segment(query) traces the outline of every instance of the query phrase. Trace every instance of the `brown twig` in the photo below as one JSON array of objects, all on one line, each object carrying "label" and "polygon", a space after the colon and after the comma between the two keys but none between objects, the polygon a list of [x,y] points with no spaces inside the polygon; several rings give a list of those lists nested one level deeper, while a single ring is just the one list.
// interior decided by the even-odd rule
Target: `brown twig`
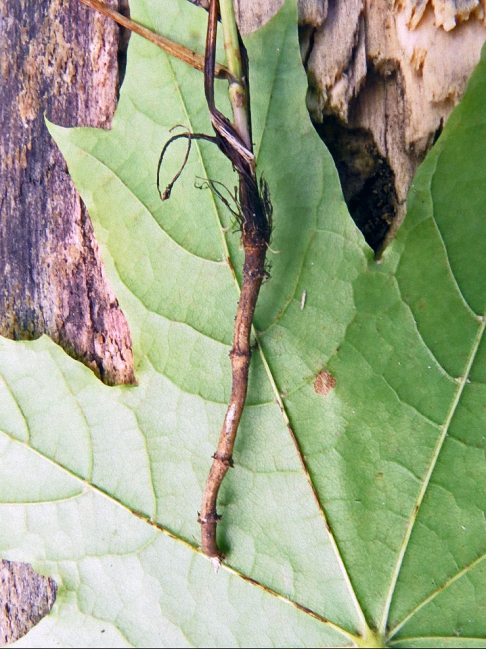
[{"label": "brown twig", "polygon": [[[251,352],[250,338],[253,316],[262,281],[267,275],[265,271],[265,257],[271,234],[272,211],[267,183],[261,178],[259,184],[255,172],[255,160],[251,143],[251,130],[249,106],[244,107],[247,114],[246,123],[238,130],[216,109],[214,101],[215,51],[219,5],[217,0],[210,0],[205,62],[205,92],[217,143],[220,149],[232,163],[239,175],[239,219],[245,256],[242,285],[235,321],[233,344],[230,354],[232,369],[232,391],[217,449],[204,492],[199,521],[201,525],[203,551],[219,565],[223,557],[216,540],[217,521],[221,518],[217,513],[216,506],[219,489],[229,467],[233,466],[232,454],[238,427],[246,400]],[[246,52],[242,48],[243,76],[236,81],[241,85],[248,78]]]},{"label": "brown twig", "polygon": [[[216,181],[206,180],[236,217],[240,226],[242,242],[245,254],[241,292],[236,315],[233,344],[230,354],[232,370],[232,390],[218,445],[204,491],[201,509],[198,520],[201,525],[202,547],[206,555],[219,567],[224,555],[218,547],[216,535],[217,524],[220,519],[216,509],[218,493],[226,473],[233,464],[232,455],[238,427],[246,400],[251,352],[250,337],[254,312],[263,279],[268,276],[265,270],[265,259],[270,240],[272,225],[272,209],[267,182],[261,177],[258,182],[255,170],[255,159],[252,148],[248,79],[248,62],[246,52],[234,22],[232,0],[220,0],[225,4],[226,14],[222,15],[224,25],[233,22],[232,33],[225,33],[225,45],[227,53],[231,47],[230,82],[230,95],[235,121],[235,126],[216,108],[214,98],[215,54],[219,8],[219,0],[209,0],[209,14],[204,69],[204,85],[206,99],[215,136],[185,132],[171,137],[162,150],[157,169],[157,184],[162,200],[168,198],[187,161],[192,139],[203,139],[216,143],[221,151],[231,162],[239,177],[239,186],[235,197],[236,211],[232,209],[228,202],[215,187]],[[174,141],[181,138],[188,138],[188,145],[182,166],[164,192],[160,192],[159,183],[160,169],[167,148]],[[195,4],[202,6],[202,0],[194,0]]]},{"label": "brown twig", "polygon": [[[141,36],[148,40],[169,54],[200,71],[204,71],[204,67],[205,57],[186,47],[169,40],[153,32],[149,29],[127,18],[120,13],[108,6],[98,0],[78,0],[85,5],[95,10],[112,19],[120,25]],[[232,80],[233,78],[227,67],[216,63],[215,70],[215,78]]]}]

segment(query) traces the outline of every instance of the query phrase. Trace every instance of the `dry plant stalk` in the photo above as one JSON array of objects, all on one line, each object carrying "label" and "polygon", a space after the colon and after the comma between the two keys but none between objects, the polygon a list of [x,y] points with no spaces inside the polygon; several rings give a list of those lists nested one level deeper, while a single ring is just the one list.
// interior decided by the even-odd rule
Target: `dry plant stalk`
[{"label": "dry plant stalk", "polygon": [[246,400],[251,352],[250,338],[254,311],[262,281],[266,277],[265,258],[270,239],[272,222],[272,211],[267,184],[261,177],[259,183],[255,171],[255,159],[252,151],[250,109],[248,102],[248,65],[246,53],[237,29],[232,0],[221,0],[223,26],[228,66],[232,74],[238,81],[230,84],[230,95],[235,121],[235,127],[214,106],[214,75],[215,51],[219,4],[217,0],[211,0],[209,9],[205,69],[205,93],[217,142],[220,149],[232,163],[239,176],[239,220],[242,234],[241,238],[245,254],[241,292],[236,315],[233,344],[230,354],[232,369],[232,390],[217,449],[204,492],[199,521],[201,525],[202,546],[205,553],[218,566],[224,557],[217,544],[216,533],[217,524],[221,517],[217,513],[216,506],[219,489],[227,471],[233,465],[232,456],[237,430]]},{"label": "dry plant stalk", "polygon": [[[248,86],[248,59],[236,23],[232,0],[189,0],[193,3],[209,10],[205,58],[191,50],[162,37],[130,20],[97,0],[79,0],[84,4],[108,16],[123,26],[144,37],[170,54],[199,70],[203,70],[205,95],[215,136],[185,132],[172,136],[162,150],[157,169],[157,188],[162,161],[169,145],[177,139],[188,138],[187,151],[181,168],[163,193],[159,192],[162,200],[168,199],[173,186],[185,166],[193,139],[202,139],[214,142],[232,164],[239,177],[236,217],[240,226],[242,242],[245,254],[241,292],[236,315],[233,344],[230,354],[232,369],[232,390],[217,449],[205,488],[198,520],[201,526],[203,552],[219,567],[224,556],[218,546],[216,536],[217,524],[221,517],[216,510],[218,492],[228,470],[233,464],[232,455],[238,427],[246,401],[251,353],[250,339],[254,312],[262,282],[268,275],[265,269],[265,260],[272,229],[272,209],[268,186],[263,177],[257,178],[251,135],[251,117]],[[229,95],[233,111],[234,125],[216,108],[214,98],[214,78],[227,78],[230,84]],[[228,68],[216,63],[215,56],[218,18],[222,20]],[[208,181],[217,194],[215,181]]]},{"label": "dry plant stalk", "polygon": [[[233,0],[210,0],[204,71],[204,85],[206,99],[215,136],[185,132],[172,136],[163,149],[157,169],[157,182],[162,161],[168,146],[174,141],[181,138],[188,138],[188,148],[181,168],[163,193],[159,191],[162,201],[169,197],[174,183],[180,175],[187,160],[192,139],[204,139],[215,143],[232,164],[239,177],[237,211],[231,210],[239,222],[245,256],[241,292],[236,315],[233,342],[230,354],[232,369],[232,390],[218,445],[205,487],[201,509],[198,520],[201,525],[202,547],[206,555],[218,566],[225,557],[218,546],[216,537],[217,523],[221,518],[216,509],[218,493],[228,469],[233,466],[232,455],[238,427],[246,400],[251,352],[250,338],[254,311],[262,282],[268,275],[265,270],[265,258],[271,235],[272,221],[272,208],[267,184],[263,178],[258,179],[255,170],[256,166],[251,137],[251,121],[248,86],[248,62],[246,52],[238,31],[234,15]],[[215,54],[218,20],[220,16],[223,25],[227,63],[231,75],[229,93],[234,119],[234,125],[216,108],[214,98]],[[215,180],[207,182],[230,209],[229,203],[217,189]],[[202,6],[199,0],[193,2]]]},{"label": "dry plant stalk", "polygon": [[[196,69],[200,71],[204,71],[204,57],[188,48],[172,41],[133,21],[117,11],[106,5],[99,0],[78,0],[88,7],[97,11],[110,18],[123,27],[139,35],[153,43],[167,53],[184,62]],[[216,63],[215,68],[215,77],[222,79],[231,79],[231,75],[226,67]]]}]

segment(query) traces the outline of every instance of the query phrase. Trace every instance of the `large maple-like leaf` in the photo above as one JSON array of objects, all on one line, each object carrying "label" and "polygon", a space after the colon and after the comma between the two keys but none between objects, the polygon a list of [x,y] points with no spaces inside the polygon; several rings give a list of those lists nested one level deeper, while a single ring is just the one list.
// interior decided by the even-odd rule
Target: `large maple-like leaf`
[{"label": "large maple-like leaf", "polygon": [[[161,206],[155,184],[156,160],[173,124],[182,124],[195,132],[211,132],[200,75],[135,36],[131,38],[127,74],[111,132],[51,127],[94,221],[109,276],[131,325],[139,386],[108,388],[46,338],[33,343],[0,342],[0,550],[5,558],[29,561],[56,579],[60,590],[54,610],[17,646],[379,646],[486,646],[485,404],[486,350],[484,342],[486,209],[484,188],[486,145],[486,61],[481,62],[460,105],[418,175],[410,194],[408,219],[381,264],[377,264],[346,211],[331,158],[312,128],[305,107],[306,78],[299,57],[295,6],[289,0],[277,16],[249,40],[254,131],[258,164],[271,188],[275,218],[271,278],[263,287],[255,318],[258,344],[252,363],[249,397],[236,445],[234,466],[221,490],[219,535],[229,563],[217,575],[198,549],[197,510],[226,407],[231,381],[229,355],[242,255],[230,216],[212,192],[194,189],[194,177],[215,179],[232,188],[236,181],[227,162],[210,143],[194,143],[190,161],[169,202]],[[183,0],[132,0],[133,18],[202,52],[205,14]],[[168,181],[179,165],[185,150],[173,146],[164,172]],[[218,105],[227,107],[225,83],[219,82]]]}]

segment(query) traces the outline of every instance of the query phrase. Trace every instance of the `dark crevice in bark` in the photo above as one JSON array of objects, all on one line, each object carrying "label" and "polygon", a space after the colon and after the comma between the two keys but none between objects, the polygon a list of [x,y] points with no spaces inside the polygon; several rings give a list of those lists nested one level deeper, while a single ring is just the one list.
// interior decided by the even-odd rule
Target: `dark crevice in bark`
[{"label": "dark crevice in bark", "polygon": [[[125,77],[127,61],[127,53],[131,32],[127,29],[119,25],[120,34],[119,38],[118,55],[117,59],[118,61],[118,93],[117,98],[119,95],[119,91],[123,83]],[[127,18],[130,18],[130,9],[128,0],[119,0],[119,4],[118,11]]]},{"label": "dark crevice in bark", "polygon": [[342,123],[336,116],[324,116],[322,124],[315,125],[317,131],[329,149],[338,170],[344,197],[351,215],[372,249],[377,250],[386,236],[394,217],[397,198],[394,181],[394,173],[383,156],[381,156],[371,133],[363,128],[352,128]]},{"label": "dark crevice in bark", "polygon": [[299,39],[301,55],[302,61],[305,69],[307,70],[307,65],[314,46],[314,41],[316,32],[316,28],[312,25],[304,25],[299,27]]}]

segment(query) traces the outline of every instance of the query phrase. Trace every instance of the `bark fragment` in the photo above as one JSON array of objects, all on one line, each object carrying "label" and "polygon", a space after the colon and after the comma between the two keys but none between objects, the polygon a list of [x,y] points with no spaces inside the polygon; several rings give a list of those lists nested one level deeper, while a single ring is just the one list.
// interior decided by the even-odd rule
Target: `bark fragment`
[{"label": "bark fragment", "polygon": [[4,561],[0,561],[0,645],[4,645],[18,639],[24,635],[50,611],[55,600],[56,594],[56,586],[54,580],[38,575],[29,564]]},{"label": "bark fragment", "polygon": [[[53,122],[66,126],[82,125],[109,128],[116,105],[118,78],[118,56],[119,28],[110,21],[80,5],[78,0],[41,2],[25,0],[14,3],[0,0],[0,19],[3,25],[0,46],[0,76],[2,84],[2,101],[0,105],[0,269],[2,280],[0,299],[0,334],[15,339],[34,339],[45,333],[72,355],[86,364],[108,384],[132,383],[134,379],[130,332],[115,296],[106,279],[89,216],[69,177],[66,164],[45,127],[44,114]],[[111,0],[111,5],[118,7],[117,0]]]},{"label": "bark fragment", "polygon": [[[69,177],[64,160],[47,132],[43,114],[60,125],[109,127],[116,105],[118,83],[119,29],[110,21],[89,11],[75,0],[19,0],[15,2],[0,0],[0,81],[2,92],[0,111],[0,334],[15,339],[34,339],[46,332],[67,351],[90,367],[107,383],[130,383],[134,381],[130,333],[124,316],[106,279],[89,216]],[[0,561],[0,644],[12,642],[22,636],[51,609],[56,591],[54,582],[39,575],[27,564]],[[121,8],[117,0],[106,0],[112,7]]]},{"label": "bark fragment", "polygon": [[[302,55],[309,77],[308,108],[319,133],[328,146],[338,168],[345,198],[351,213],[370,245],[379,252],[394,235],[405,215],[407,193],[416,170],[440,133],[452,110],[462,97],[469,77],[477,63],[486,35],[484,0],[394,0],[345,0],[329,3],[325,0],[299,0],[299,17]],[[260,25],[262,18],[253,15],[250,0],[235,0],[239,8],[238,14],[247,34]],[[269,20],[281,4],[276,0],[261,0],[258,13]]]},{"label": "bark fragment", "polygon": [[392,8],[386,0],[349,0],[330,6],[325,23],[316,29],[312,50],[307,61],[309,81],[308,107],[319,132],[329,147],[338,167],[345,197],[351,213],[372,247],[377,250],[393,237],[405,214],[407,193],[416,170],[442,129],[452,110],[462,97],[468,79],[479,59],[481,47],[486,39],[484,16],[480,4],[468,9],[456,2],[454,13],[450,2],[396,2]]}]

